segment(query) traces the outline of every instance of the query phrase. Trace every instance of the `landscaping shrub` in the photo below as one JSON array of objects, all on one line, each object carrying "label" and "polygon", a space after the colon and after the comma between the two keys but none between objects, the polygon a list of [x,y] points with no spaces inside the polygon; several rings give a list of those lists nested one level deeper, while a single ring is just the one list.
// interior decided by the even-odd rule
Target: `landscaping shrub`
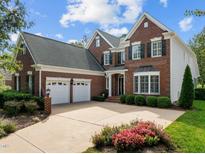
[{"label": "landscaping shrub", "polygon": [[7,115],[11,116],[15,116],[22,110],[23,106],[23,102],[9,101],[7,102],[5,102],[4,107],[4,111]]},{"label": "landscaping shrub", "polygon": [[106,98],[103,96],[94,96],[93,95],[92,100],[97,101],[101,101],[101,102],[105,101]]},{"label": "landscaping shrub", "polygon": [[126,101],[126,95],[121,95],[120,98],[120,102],[124,104]]},{"label": "landscaping shrub", "polygon": [[157,106],[157,107],[162,108],[167,108],[171,106],[171,101],[169,97],[158,97]]},{"label": "landscaping shrub", "polygon": [[96,135],[92,136],[92,143],[96,146],[94,147],[99,148],[103,146],[108,146],[112,145],[112,135],[118,133],[123,130],[130,127],[129,125],[120,125],[122,126],[112,127],[107,126],[103,128],[99,134],[94,134]]},{"label": "landscaping shrub", "polygon": [[195,91],[195,99],[198,100],[205,100],[205,89],[203,88],[196,88]]},{"label": "landscaping shrub", "polygon": [[155,96],[148,96],[147,99],[147,106],[156,107],[157,105],[157,97]]},{"label": "landscaping shrub", "polygon": [[135,99],[134,101],[135,97],[134,95],[127,95],[125,101],[126,104],[134,104],[134,103]]},{"label": "landscaping shrub", "polygon": [[7,134],[2,127],[1,129],[0,127],[0,138],[1,138],[7,135]]},{"label": "landscaping shrub", "polygon": [[186,109],[191,108],[193,103],[194,97],[194,85],[193,83],[191,71],[189,66],[187,64],[185,71],[183,80],[182,85],[180,97],[178,103],[180,104],[178,105]]},{"label": "landscaping shrub", "polygon": [[105,96],[103,97],[108,98],[108,90],[106,90],[102,92],[101,95],[101,96]]},{"label": "landscaping shrub", "polygon": [[36,102],[32,100],[30,101],[25,102],[27,101],[24,102],[25,109],[28,113],[32,114],[36,111],[38,107],[37,102]]},{"label": "landscaping shrub", "polygon": [[28,101],[32,100],[36,101],[39,107],[39,109],[43,110],[44,108],[44,98],[42,97],[32,96],[31,94],[19,92],[11,90],[7,90],[9,91],[5,91],[1,93],[0,94],[0,107],[2,108],[4,107],[4,103],[7,101],[16,101],[18,102],[24,100],[24,101]]},{"label": "landscaping shrub", "polygon": [[13,123],[9,121],[1,121],[0,124],[0,128],[4,130],[4,132],[8,134],[11,133],[15,132],[16,128],[16,125]]},{"label": "landscaping shrub", "polygon": [[145,146],[153,146],[158,144],[160,140],[160,136],[158,136],[157,131],[159,129],[154,123],[150,122],[138,122],[136,125],[131,128],[124,130],[118,133],[113,135],[112,139],[114,147],[115,147],[118,152],[137,152],[137,150],[141,149]]},{"label": "landscaping shrub", "polygon": [[137,95],[136,97],[135,95],[135,104],[138,105],[145,105],[146,103],[145,97],[141,95]]},{"label": "landscaping shrub", "polygon": [[44,110],[44,98],[42,97],[33,96],[32,100],[33,99],[36,103],[37,101],[37,104],[40,110]]},{"label": "landscaping shrub", "polygon": [[145,140],[143,136],[140,135],[129,130],[125,130],[119,133],[120,134],[113,135],[113,142],[114,146],[118,153],[119,152],[133,152],[137,150],[142,148],[144,145]]}]

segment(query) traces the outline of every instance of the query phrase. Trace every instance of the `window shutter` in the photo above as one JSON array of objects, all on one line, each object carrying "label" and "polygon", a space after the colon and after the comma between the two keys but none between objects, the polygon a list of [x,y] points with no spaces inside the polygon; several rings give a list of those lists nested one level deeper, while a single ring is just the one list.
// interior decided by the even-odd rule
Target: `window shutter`
[{"label": "window shutter", "polygon": [[27,75],[26,78],[26,91],[29,92],[30,92],[29,85],[29,75]]},{"label": "window shutter", "polygon": [[151,42],[148,42],[147,45],[147,57],[151,57]]},{"label": "window shutter", "polygon": [[35,77],[36,76],[32,75],[32,92],[33,96],[35,92]]},{"label": "window shutter", "polygon": [[112,63],[112,56],[113,56],[111,52],[111,50],[109,55],[110,59],[110,66]]},{"label": "window shutter", "polygon": [[162,40],[162,56],[165,56],[166,54],[166,40]]},{"label": "window shutter", "polygon": [[131,60],[132,60],[132,46],[129,46],[128,51],[128,59]]},{"label": "window shutter", "polygon": [[121,52],[119,52],[118,55],[118,64],[121,64]]},{"label": "window shutter", "polygon": [[104,65],[104,54],[102,54],[101,59],[101,65]]},{"label": "window shutter", "polygon": [[17,77],[20,79],[18,79],[19,81],[19,91],[21,91],[21,76]]},{"label": "window shutter", "polygon": [[145,56],[145,44],[141,44],[141,58],[144,58]]}]

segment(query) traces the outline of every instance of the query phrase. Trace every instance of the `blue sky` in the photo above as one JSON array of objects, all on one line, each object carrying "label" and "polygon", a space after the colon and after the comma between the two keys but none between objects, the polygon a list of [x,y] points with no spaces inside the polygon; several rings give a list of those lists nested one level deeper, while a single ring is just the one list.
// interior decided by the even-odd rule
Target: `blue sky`
[{"label": "blue sky", "polygon": [[[88,35],[90,37],[94,31],[98,28],[119,36],[120,35],[129,31],[138,18],[142,12],[146,11],[161,22],[174,31],[186,42],[187,42],[196,34],[201,31],[205,24],[205,17],[185,17],[184,13],[186,9],[200,9],[205,10],[205,0],[21,0],[26,6],[28,13],[28,19],[34,22],[35,26],[25,31],[40,35],[66,42],[71,42],[74,40],[80,40],[84,34]],[[15,41],[15,35],[11,38]]]}]

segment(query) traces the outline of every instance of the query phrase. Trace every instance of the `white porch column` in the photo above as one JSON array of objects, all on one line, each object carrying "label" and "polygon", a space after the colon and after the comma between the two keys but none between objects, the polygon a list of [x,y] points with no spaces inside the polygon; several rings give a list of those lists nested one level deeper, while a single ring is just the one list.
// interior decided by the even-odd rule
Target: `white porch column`
[{"label": "white porch column", "polygon": [[108,75],[109,83],[109,97],[113,96],[112,95],[112,74],[110,74]]},{"label": "white porch column", "polygon": [[123,94],[125,94],[125,71],[123,74]]}]

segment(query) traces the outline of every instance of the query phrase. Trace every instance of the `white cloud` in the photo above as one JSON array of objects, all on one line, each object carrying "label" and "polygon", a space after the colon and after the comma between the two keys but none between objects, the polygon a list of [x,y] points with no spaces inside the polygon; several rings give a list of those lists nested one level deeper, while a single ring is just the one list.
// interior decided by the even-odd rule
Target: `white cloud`
[{"label": "white cloud", "polygon": [[181,30],[185,32],[190,30],[192,27],[192,25],[193,17],[186,17],[179,22],[179,27],[180,25]]},{"label": "white cloud", "polygon": [[11,41],[15,43],[17,41],[19,33],[14,33],[10,35],[10,37]]},{"label": "white cloud", "polygon": [[75,22],[80,21],[78,22],[87,23],[97,23],[101,25],[109,25],[114,24],[116,25],[124,23],[133,23],[142,11],[143,3],[146,0],[74,0],[69,0],[68,2],[67,9],[67,13],[63,14],[59,22],[60,22],[63,27],[68,27]]},{"label": "white cloud", "polygon": [[69,43],[69,44],[78,42],[79,41],[75,39],[71,39],[66,42]]},{"label": "white cloud", "polygon": [[167,7],[168,5],[168,0],[160,0],[160,3],[164,6],[162,7]]},{"label": "white cloud", "polygon": [[45,36],[40,32],[36,33],[34,34],[40,36]]},{"label": "white cloud", "polygon": [[122,34],[127,34],[128,33],[128,29],[125,27],[121,27],[123,28],[113,28],[105,30],[107,32],[115,36],[119,36],[117,37],[124,35]]},{"label": "white cloud", "polygon": [[59,33],[55,35],[58,39],[63,39],[63,35]]}]

